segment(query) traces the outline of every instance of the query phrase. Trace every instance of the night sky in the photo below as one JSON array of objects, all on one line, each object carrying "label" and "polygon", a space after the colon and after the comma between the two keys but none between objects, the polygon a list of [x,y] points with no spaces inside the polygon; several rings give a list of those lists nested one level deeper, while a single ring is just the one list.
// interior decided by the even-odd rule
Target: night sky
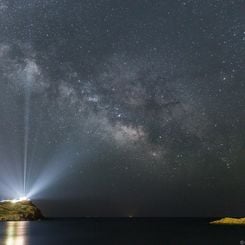
[{"label": "night sky", "polygon": [[24,166],[26,162],[26,187],[32,198],[48,216],[204,216],[245,215],[245,29],[244,0],[79,0],[0,0],[0,198],[13,197],[15,189],[22,190]]}]

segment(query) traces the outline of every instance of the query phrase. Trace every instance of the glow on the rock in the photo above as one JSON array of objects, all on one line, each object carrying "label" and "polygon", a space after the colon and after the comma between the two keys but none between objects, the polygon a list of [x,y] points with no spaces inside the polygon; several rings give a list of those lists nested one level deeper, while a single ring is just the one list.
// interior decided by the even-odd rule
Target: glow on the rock
[{"label": "glow on the rock", "polygon": [[1,202],[7,202],[16,203],[26,201],[30,201],[30,199],[29,198],[24,196],[25,197],[21,197],[17,199],[2,200]]}]

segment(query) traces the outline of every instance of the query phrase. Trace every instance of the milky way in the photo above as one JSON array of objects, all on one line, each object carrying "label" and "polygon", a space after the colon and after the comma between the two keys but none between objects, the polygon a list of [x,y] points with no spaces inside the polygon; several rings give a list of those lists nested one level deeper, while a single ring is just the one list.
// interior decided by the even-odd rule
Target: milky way
[{"label": "milky way", "polygon": [[[21,186],[23,162],[25,158],[25,126],[28,120],[27,189],[50,174],[46,187],[36,197],[47,212],[53,215],[158,215],[213,215],[220,216],[231,212],[238,214],[244,212],[244,153],[245,93],[244,70],[245,36],[245,20],[242,8],[244,0],[230,1],[169,0],[165,1],[129,0],[89,0],[78,1],[0,0],[0,149],[2,190],[9,174]],[[63,203],[59,210],[52,211],[52,203],[61,199]],[[67,209],[67,199],[77,200],[73,211]],[[25,107],[27,90],[29,108]],[[222,203],[227,204],[220,210]]]}]

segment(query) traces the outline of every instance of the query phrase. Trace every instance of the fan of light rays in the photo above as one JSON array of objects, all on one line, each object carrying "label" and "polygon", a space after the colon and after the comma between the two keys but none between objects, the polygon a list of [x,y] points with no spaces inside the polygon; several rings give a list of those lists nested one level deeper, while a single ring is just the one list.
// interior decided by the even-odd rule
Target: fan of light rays
[{"label": "fan of light rays", "polygon": [[25,197],[27,190],[27,178],[28,160],[29,140],[30,125],[31,107],[31,100],[32,90],[36,77],[36,76],[39,72],[37,65],[32,61],[28,60],[26,66],[24,70],[25,77],[24,78],[24,146],[23,173],[23,193]]}]

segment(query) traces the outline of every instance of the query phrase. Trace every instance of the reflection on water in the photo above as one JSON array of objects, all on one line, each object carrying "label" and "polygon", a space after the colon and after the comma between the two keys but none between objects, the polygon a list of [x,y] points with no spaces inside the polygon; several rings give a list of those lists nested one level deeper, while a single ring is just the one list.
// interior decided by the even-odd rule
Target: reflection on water
[{"label": "reflection on water", "polygon": [[27,239],[27,234],[28,222],[9,222],[6,224],[6,228],[4,236],[4,245],[26,245],[28,244]]}]

